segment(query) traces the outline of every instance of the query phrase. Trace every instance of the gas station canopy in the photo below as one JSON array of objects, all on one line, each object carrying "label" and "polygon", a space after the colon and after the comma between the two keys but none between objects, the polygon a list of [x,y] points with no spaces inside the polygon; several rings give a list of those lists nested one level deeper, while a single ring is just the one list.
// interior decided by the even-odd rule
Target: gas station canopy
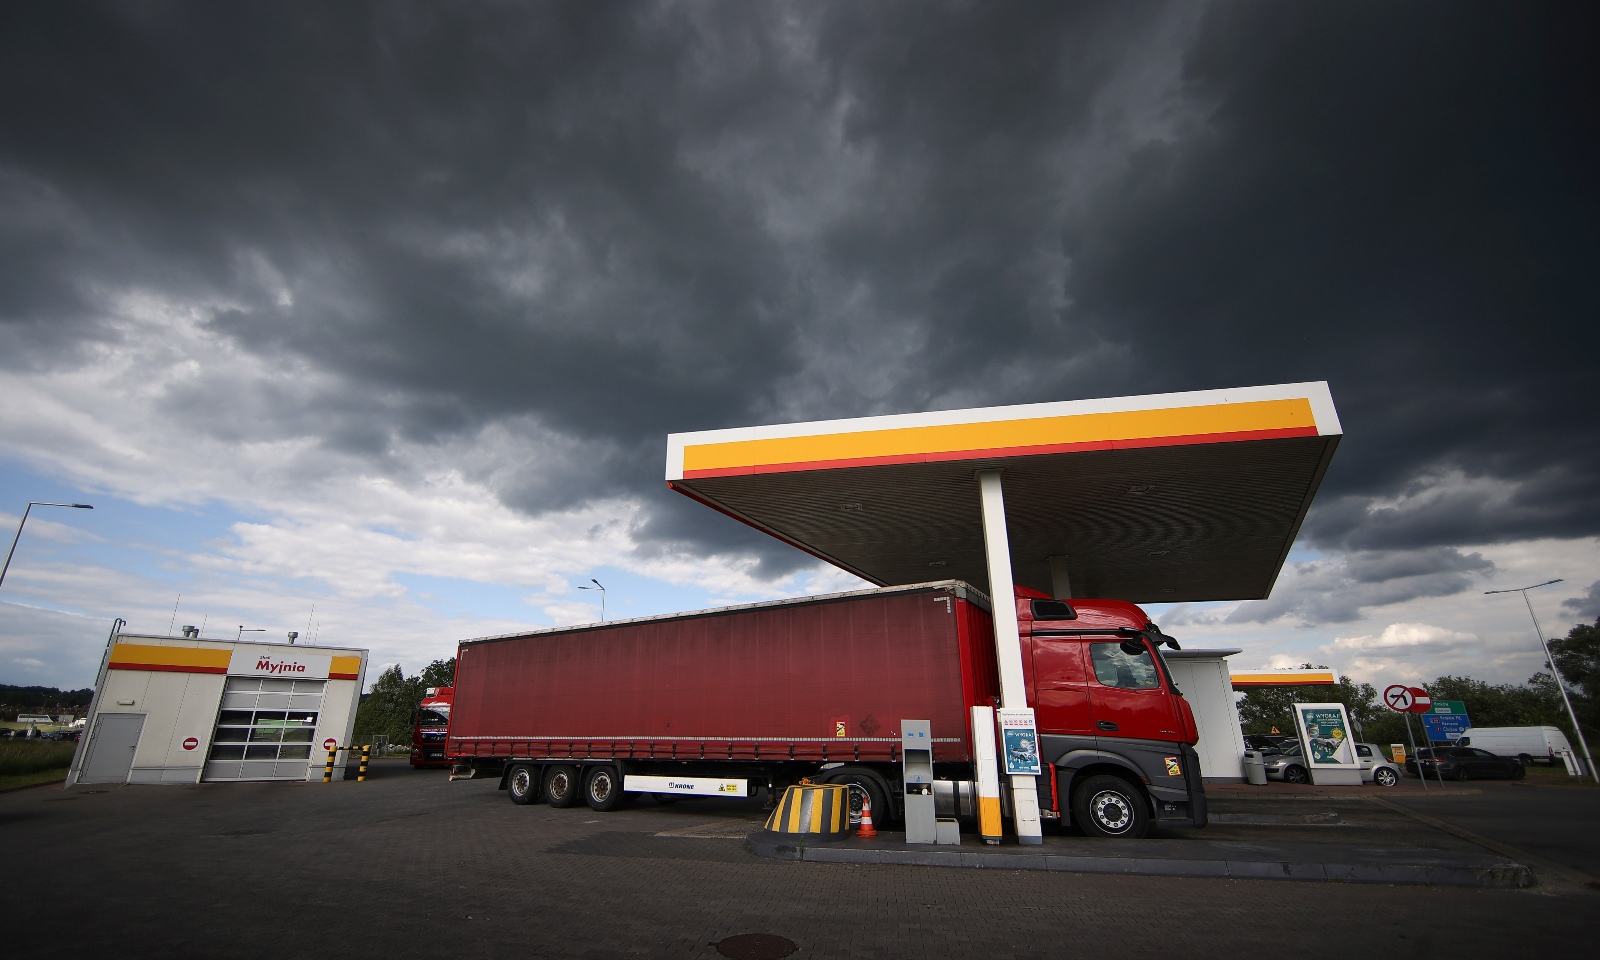
[{"label": "gas station canopy", "polygon": [[1005,522],[1015,582],[1060,597],[1093,597],[1145,602],[1258,599],[1268,595],[1339,441],[1341,428],[1326,382],[1049,403],[706,431],[669,435],[666,478],[670,487],[880,586],[958,578],[980,586],[988,583],[978,471],[999,471],[1004,481]]}]

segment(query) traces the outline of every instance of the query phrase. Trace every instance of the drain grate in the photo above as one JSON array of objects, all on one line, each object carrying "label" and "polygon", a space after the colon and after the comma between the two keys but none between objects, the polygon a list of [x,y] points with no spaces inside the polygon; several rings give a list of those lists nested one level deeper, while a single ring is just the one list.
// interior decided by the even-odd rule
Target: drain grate
[{"label": "drain grate", "polygon": [[783,937],[766,934],[744,934],[729,937],[711,944],[720,955],[731,960],[780,960],[793,954],[797,949],[796,944]]}]

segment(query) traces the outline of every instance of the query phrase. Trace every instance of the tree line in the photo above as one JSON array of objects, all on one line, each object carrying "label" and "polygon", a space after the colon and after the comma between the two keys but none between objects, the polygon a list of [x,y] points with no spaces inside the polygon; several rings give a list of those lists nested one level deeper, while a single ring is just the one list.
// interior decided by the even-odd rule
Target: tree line
[{"label": "tree line", "polygon": [[387,735],[391,744],[406,745],[411,743],[412,717],[429,687],[444,687],[453,685],[456,658],[433,660],[415,676],[407,678],[397,663],[384,671],[373,684],[370,692],[363,696],[357,711],[354,735],[356,743],[370,743],[375,735]]},{"label": "tree line", "polygon": [[83,714],[91,702],[93,690],[88,688],[64,691],[54,687],[0,684],[0,719],[15,721],[17,714],[48,714],[52,716],[68,714]]},{"label": "tree line", "polygon": [[[1377,687],[1342,677],[1337,685],[1250,689],[1239,702],[1240,721],[1246,735],[1273,732],[1294,733],[1293,703],[1338,702],[1345,704],[1359,739],[1382,744],[1406,742],[1405,716],[1383,706]],[[1493,684],[1466,676],[1441,676],[1423,686],[1434,700],[1462,700],[1474,727],[1553,725],[1562,729],[1576,750],[1577,741],[1552,673],[1543,669],[1521,684]],[[1575,626],[1564,638],[1550,640],[1551,655],[1566,682],[1573,708],[1592,744],[1600,730],[1600,617],[1594,623]],[[1413,723],[1419,745],[1425,734]]]}]

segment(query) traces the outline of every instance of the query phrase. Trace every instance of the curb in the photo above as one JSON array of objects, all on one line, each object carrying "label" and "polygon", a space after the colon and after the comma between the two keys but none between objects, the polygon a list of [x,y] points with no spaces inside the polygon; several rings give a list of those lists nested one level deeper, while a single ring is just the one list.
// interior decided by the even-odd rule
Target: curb
[{"label": "curb", "polygon": [[1464,886],[1506,889],[1528,888],[1536,884],[1532,871],[1523,864],[1509,861],[1468,863],[1428,862],[1357,862],[1256,859],[1202,859],[1102,856],[1077,856],[1047,853],[977,852],[953,850],[914,850],[890,846],[869,848],[863,845],[811,845],[782,842],[759,836],[759,832],[746,837],[746,849],[754,855],[770,859],[810,862],[875,864],[1223,879],[1249,879]]}]

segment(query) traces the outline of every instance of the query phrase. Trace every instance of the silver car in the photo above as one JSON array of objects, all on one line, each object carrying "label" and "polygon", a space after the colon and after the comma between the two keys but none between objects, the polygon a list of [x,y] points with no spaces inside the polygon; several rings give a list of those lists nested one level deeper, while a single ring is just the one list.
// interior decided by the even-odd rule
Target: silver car
[{"label": "silver car", "polygon": [[1356,750],[1361,763],[1362,782],[1371,782],[1384,787],[1395,786],[1402,775],[1400,767],[1387,759],[1378,744],[1356,743]]},{"label": "silver car", "polygon": [[[1356,751],[1361,763],[1361,776],[1364,783],[1371,782],[1383,787],[1395,786],[1399,781],[1401,774],[1399,767],[1387,759],[1379,747],[1372,744],[1356,743]],[[1301,784],[1310,782],[1309,771],[1299,744],[1289,745],[1283,752],[1265,755],[1265,772],[1269,779]]]}]

